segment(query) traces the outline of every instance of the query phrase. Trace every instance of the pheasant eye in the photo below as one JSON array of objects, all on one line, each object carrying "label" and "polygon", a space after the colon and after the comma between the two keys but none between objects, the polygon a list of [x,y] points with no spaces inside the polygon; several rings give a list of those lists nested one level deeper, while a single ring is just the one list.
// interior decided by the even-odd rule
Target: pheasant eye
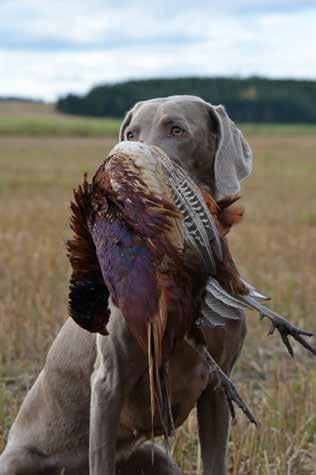
[{"label": "pheasant eye", "polygon": [[131,141],[132,140],[136,137],[135,136],[134,132],[130,131],[128,131],[126,136],[127,140]]},{"label": "pheasant eye", "polygon": [[179,137],[184,135],[185,132],[181,127],[177,126],[173,126],[171,129],[171,135]]}]

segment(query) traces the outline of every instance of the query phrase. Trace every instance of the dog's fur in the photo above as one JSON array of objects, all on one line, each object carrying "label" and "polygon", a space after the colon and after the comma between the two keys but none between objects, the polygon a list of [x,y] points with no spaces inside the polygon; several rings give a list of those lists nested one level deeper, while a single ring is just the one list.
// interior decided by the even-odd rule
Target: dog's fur
[{"label": "dog's fur", "polygon": [[[118,474],[169,475],[182,473],[165,452],[144,442],[151,437],[151,420],[146,357],[130,334],[118,309],[112,307],[108,336],[90,334],[76,325],[71,319],[67,320],[49,351],[45,366],[25,399],[10,432],[7,446],[0,458],[0,475],[35,475],[46,474],[85,475]],[[215,194],[220,192],[225,176],[220,176],[222,164],[215,165],[214,161],[223,158],[216,155],[218,141],[225,143],[225,127],[232,127],[231,136],[240,141],[238,151],[248,146],[240,133],[229,120],[223,108],[216,108],[193,96],[174,96],[137,104],[127,115],[122,125],[120,138],[137,140],[160,146],[170,157],[188,170],[191,176]],[[204,475],[224,475],[226,471],[225,457],[230,420],[230,414],[223,392],[214,390],[216,382],[210,375],[207,366],[184,341],[179,344],[170,362],[170,374],[173,416],[177,427],[183,423],[192,409],[197,405],[197,413]],[[225,328],[207,329],[205,336],[209,350],[226,373],[230,372],[240,352],[246,333],[245,318],[238,321],[229,321]],[[243,157],[229,146],[224,157],[226,172],[228,160],[232,162],[226,180],[234,182],[232,188],[250,171],[241,171]],[[162,433],[158,418],[154,423],[156,436]],[[154,466],[151,458],[154,450]]]}]

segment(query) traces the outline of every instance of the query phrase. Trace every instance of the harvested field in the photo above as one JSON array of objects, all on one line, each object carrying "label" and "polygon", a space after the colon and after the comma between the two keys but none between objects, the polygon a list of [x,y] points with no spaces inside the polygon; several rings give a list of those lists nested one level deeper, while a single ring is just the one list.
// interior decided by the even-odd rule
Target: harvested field
[{"label": "harvested field", "polygon": [[[92,173],[116,140],[109,134],[104,134],[108,138],[34,137],[11,137],[2,132],[0,126],[0,216],[1,229],[0,264],[2,277],[0,283],[0,452],[3,448],[8,430],[27,391],[45,360],[46,352],[66,317],[67,290],[69,273],[64,244],[70,233],[68,225],[69,205],[73,187],[78,184],[84,171]],[[243,185],[242,192],[246,213],[244,222],[231,233],[231,245],[241,272],[247,280],[272,297],[273,307],[287,316],[296,324],[316,331],[316,136],[313,128],[271,130],[247,126],[249,140],[253,147],[255,159],[253,176]],[[229,446],[230,475],[315,475],[316,458],[316,378],[315,359],[296,346],[296,358],[292,361],[277,335],[267,337],[268,323],[259,321],[256,314],[248,313],[248,337],[233,377],[260,424],[256,430],[238,411]],[[197,442],[195,418],[194,413],[179,431],[173,447],[174,454],[186,474],[200,474],[201,470]]]}]

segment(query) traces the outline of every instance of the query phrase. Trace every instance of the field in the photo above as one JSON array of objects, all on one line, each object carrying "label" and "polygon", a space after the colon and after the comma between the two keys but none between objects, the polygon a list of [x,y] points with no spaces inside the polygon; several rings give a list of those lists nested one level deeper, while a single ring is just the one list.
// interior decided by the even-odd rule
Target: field
[{"label": "field", "polygon": [[[0,267],[2,276],[0,285],[0,453],[4,446],[9,428],[26,393],[44,362],[46,353],[66,317],[67,291],[69,268],[65,253],[65,241],[70,235],[68,224],[69,204],[73,187],[78,184],[84,171],[92,173],[116,140],[117,121],[95,121],[61,117],[44,110],[38,117],[31,111],[23,115],[0,110],[0,188],[1,226]],[[315,315],[316,311],[316,133],[316,127],[261,127],[248,125],[245,130],[254,151],[255,160],[253,176],[242,187],[243,200],[246,210],[245,221],[231,233],[231,245],[240,270],[246,279],[272,297],[273,307],[288,316],[296,324],[316,331]],[[232,377],[257,418],[260,427],[253,428],[238,410],[229,445],[230,475],[316,475],[316,371],[313,358],[297,346],[295,359],[290,358],[277,335],[267,336],[268,325],[254,314],[248,313],[248,338]],[[179,432],[173,446],[173,453],[187,475],[201,473],[194,413]],[[30,131],[25,124],[31,122],[37,126]],[[50,127],[53,122],[57,124],[54,133]]]},{"label": "field", "polygon": [[54,112],[53,104],[22,103],[11,101],[0,101],[0,137],[13,136],[34,136],[38,137],[43,136],[48,137],[59,136],[100,137],[113,137],[117,132],[120,122],[116,119],[98,119],[84,118],[64,115]]}]

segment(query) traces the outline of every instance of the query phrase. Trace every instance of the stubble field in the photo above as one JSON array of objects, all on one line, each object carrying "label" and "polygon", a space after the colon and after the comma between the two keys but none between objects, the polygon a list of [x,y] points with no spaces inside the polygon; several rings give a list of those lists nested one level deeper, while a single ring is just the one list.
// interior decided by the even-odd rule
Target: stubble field
[{"label": "stubble field", "polygon": [[[68,220],[72,188],[78,184],[84,171],[92,173],[115,142],[116,137],[26,137],[3,134],[0,138],[0,273],[0,453],[4,446],[9,428],[26,393],[44,362],[47,350],[66,318],[67,294],[69,267],[65,252],[65,241],[70,235]],[[316,128],[282,129],[247,127],[249,140],[253,148],[255,158],[253,175],[242,187],[243,200],[246,210],[244,222],[232,232],[230,240],[233,252],[241,272],[247,280],[272,297],[273,308],[288,316],[296,324],[316,331]],[[311,475],[316,473],[316,413],[315,409],[316,389],[315,359],[296,346],[296,359],[290,358],[277,335],[267,337],[268,323],[260,322],[256,314],[248,313],[248,338],[232,377],[259,421],[259,427],[254,429],[238,411],[229,446],[230,475]],[[186,474],[201,474],[195,417],[193,413],[184,427],[179,430],[173,446],[174,455]]]}]

